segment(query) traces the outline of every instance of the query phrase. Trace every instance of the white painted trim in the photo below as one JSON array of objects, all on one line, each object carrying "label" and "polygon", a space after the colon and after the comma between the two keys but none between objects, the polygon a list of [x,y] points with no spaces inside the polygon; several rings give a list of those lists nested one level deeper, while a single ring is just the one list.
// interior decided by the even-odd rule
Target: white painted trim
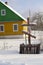
[{"label": "white painted trim", "polygon": [[[5,16],[6,14],[6,10],[4,9],[2,9],[1,12],[1,16]],[[3,12],[4,10],[5,14],[2,14],[2,10]]]},{"label": "white painted trim", "polygon": [[[18,32],[18,24],[13,24],[13,32]],[[14,30],[14,25],[17,25],[17,30]]]},{"label": "white painted trim", "polygon": [[3,26],[3,31],[0,31],[0,32],[4,32],[4,24],[0,24],[0,26]]},{"label": "white painted trim", "polygon": [[28,21],[23,17],[17,12],[9,6],[7,5],[2,1],[0,1],[2,3],[12,11],[22,18],[23,20]]}]

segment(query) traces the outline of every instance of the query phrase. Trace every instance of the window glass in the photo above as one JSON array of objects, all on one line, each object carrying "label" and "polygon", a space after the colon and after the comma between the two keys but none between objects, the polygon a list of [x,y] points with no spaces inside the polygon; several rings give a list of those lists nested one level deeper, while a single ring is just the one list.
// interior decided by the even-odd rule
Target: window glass
[{"label": "window glass", "polygon": [[13,27],[13,29],[14,31],[18,31],[18,24],[14,24]]},{"label": "window glass", "polygon": [[2,25],[0,25],[0,32],[3,32],[4,30],[4,26]]},{"label": "window glass", "polygon": [[4,16],[6,15],[6,10],[4,9],[1,10],[1,15]]}]

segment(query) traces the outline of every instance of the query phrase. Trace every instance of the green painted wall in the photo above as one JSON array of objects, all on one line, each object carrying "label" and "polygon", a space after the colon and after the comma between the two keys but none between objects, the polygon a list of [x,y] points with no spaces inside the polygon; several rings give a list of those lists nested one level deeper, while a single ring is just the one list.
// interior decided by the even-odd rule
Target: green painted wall
[{"label": "green painted wall", "polygon": [[[24,20],[22,18],[17,15],[17,14],[10,10],[10,9],[0,2],[0,22],[3,21],[1,22],[10,21],[19,21]],[[4,9],[6,10],[6,15],[5,16],[1,16],[1,10]]]}]

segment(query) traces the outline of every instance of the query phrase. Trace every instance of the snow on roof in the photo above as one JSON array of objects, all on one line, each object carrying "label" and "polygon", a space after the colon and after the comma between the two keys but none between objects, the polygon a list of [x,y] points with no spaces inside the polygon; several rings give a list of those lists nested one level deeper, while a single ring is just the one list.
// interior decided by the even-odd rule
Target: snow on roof
[{"label": "snow on roof", "polygon": [[23,17],[17,12],[9,6],[4,3],[4,2],[0,0],[1,4],[2,3],[11,10],[19,16],[20,16],[23,20],[28,21]]}]

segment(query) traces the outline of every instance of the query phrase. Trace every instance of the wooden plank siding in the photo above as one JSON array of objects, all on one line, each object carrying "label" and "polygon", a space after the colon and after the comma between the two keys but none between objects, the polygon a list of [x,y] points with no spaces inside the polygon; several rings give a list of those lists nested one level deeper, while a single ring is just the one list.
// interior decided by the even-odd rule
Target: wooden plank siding
[{"label": "wooden plank siding", "polygon": [[[0,32],[0,36],[11,35],[22,35],[22,33],[23,35],[22,30],[26,30],[26,27],[22,28],[24,27],[20,25],[23,24],[23,21],[19,22],[21,21],[17,22],[11,22],[13,21],[9,22],[6,22],[2,23],[1,21],[0,25],[2,25],[3,23],[4,27],[4,32]],[[13,24],[18,24],[18,31],[16,32],[17,31],[13,31]]]}]

